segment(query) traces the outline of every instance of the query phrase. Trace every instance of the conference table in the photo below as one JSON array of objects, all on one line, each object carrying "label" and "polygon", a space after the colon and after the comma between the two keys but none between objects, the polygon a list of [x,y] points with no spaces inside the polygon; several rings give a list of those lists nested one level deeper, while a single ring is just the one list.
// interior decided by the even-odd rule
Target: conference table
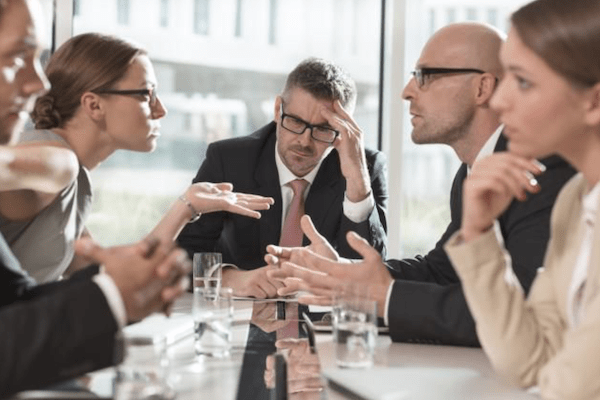
[{"label": "conference table", "polygon": [[[285,303],[285,319],[281,314],[282,303],[271,301],[236,300],[232,333],[232,348],[230,356],[225,358],[199,358],[195,355],[193,335],[188,334],[177,340],[171,339],[166,352],[169,360],[168,380],[178,399],[199,399],[258,400],[301,399],[305,400],[370,399],[390,400],[413,399],[538,399],[535,394],[509,386],[496,375],[481,349],[421,344],[393,343],[385,333],[378,336],[373,367],[364,369],[343,369],[336,366],[331,333],[317,333],[311,346],[304,324],[291,310],[299,307],[294,301]],[[155,331],[159,320],[161,330],[186,320],[192,323],[191,314],[192,294],[186,294],[177,302],[170,318],[155,316],[125,329],[130,333]],[[89,393],[72,398],[112,398],[116,368],[109,368],[89,375],[85,378]],[[287,360],[285,384],[277,378],[283,359]],[[17,399],[42,398],[42,392],[24,392]],[[284,337],[288,325],[297,327],[295,337]],[[312,312],[311,319],[323,316]],[[300,316],[307,308],[300,306]],[[46,398],[62,398],[59,394]]]}]

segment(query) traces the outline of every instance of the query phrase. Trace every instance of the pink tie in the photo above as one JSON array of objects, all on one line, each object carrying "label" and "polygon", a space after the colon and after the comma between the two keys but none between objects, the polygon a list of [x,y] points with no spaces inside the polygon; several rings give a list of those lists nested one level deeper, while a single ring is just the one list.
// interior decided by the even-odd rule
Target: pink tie
[{"label": "pink tie", "polygon": [[[293,196],[283,227],[279,245],[285,247],[298,247],[302,245],[303,234],[300,224],[300,220],[304,212],[304,192],[309,183],[303,179],[297,179],[290,182],[289,183],[293,191]],[[285,307],[285,319],[290,322],[283,327],[277,330],[277,339],[292,338],[298,338],[298,303],[294,302],[279,304],[280,307]]]},{"label": "pink tie", "polygon": [[301,179],[296,179],[288,183],[291,187],[293,191],[293,196],[283,227],[279,245],[283,247],[297,247],[302,245],[303,234],[300,225],[300,220],[304,212],[304,192],[308,184],[307,180]]}]

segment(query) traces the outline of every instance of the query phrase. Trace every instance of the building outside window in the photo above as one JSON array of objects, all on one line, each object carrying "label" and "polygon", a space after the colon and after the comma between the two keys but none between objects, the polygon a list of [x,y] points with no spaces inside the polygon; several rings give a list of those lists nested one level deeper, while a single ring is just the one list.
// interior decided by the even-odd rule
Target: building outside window
[{"label": "building outside window", "polygon": [[[450,147],[445,145],[415,145],[410,138],[412,129],[407,103],[405,103],[404,116],[401,184],[400,221],[390,221],[389,225],[400,224],[400,243],[390,243],[390,253],[397,257],[411,257],[417,254],[424,254],[432,249],[446,228],[450,220],[449,197],[452,180],[459,166],[459,160]],[[507,22],[511,12],[519,6],[525,4],[528,0],[407,0],[413,11],[407,19],[405,50],[405,71],[413,70],[423,45],[433,33],[445,25],[456,22],[469,21],[478,21],[492,24],[504,32],[507,28]],[[434,17],[436,14],[446,16],[443,21]],[[479,8],[487,9],[487,13],[478,13]]]},{"label": "building outside window", "polygon": [[160,26],[163,27],[168,27],[169,21],[169,10],[170,12],[169,5],[170,1],[168,0],[160,0]]},{"label": "building outside window", "polygon": [[235,21],[235,29],[234,36],[237,37],[241,37],[242,35],[243,23],[243,0],[236,0]]},{"label": "building outside window", "polygon": [[278,0],[269,0],[269,22],[268,43],[272,45],[276,44],[277,38],[278,13]]},{"label": "building outside window", "polygon": [[[126,37],[144,46],[152,60],[157,76],[159,94],[169,113],[161,122],[161,136],[156,150],[151,154],[118,151],[92,172],[94,191],[93,209],[87,225],[93,236],[105,245],[137,241],[151,230],[171,203],[192,181],[204,157],[207,146],[212,141],[249,134],[274,119],[274,99],[282,90],[286,76],[301,60],[313,56],[330,59],[345,68],[358,84],[358,102],[354,116],[364,131],[367,145],[375,149],[378,141],[379,76],[381,0],[353,1],[361,18],[357,20],[353,11],[339,14],[334,0],[307,1],[278,0],[274,9],[272,0],[220,0],[213,2],[206,0],[168,1],[171,21],[179,21],[157,31],[156,27],[163,4],[160,0],[131,0],[131,22],[126,26],[115,23],[113,10],[107,9],[97,0],[80,0],[82,13],[73,19],[73,34],[95,31]],[[352,44],[343,36],[336,36],[332,21],[341,17],[340,23],[356,33],[356,43]],[[243,35],[237,36],[236,13],[243,10],[241,21],[254,21],[242,28]],[[211,23],[208,36],[198,35],[198,20],[205,20],[208,28],[209,13]],[[275,35],[274,44],[269,44],[269,35]],[[272,31],[269,25],[270,19],[277,29]],[[294,24],[288,21],[293,14]]]},{"label": "building outside window", "polygon": [[194,33],[202,35],[208,35],[209,31],[210,4],[210,0],[194,0]]},{"label": "building outside window", "polygon": [[129,24],[130,14],[130,0],[117,0],[117,20],[119,24],[123,25],[127,25]]}]

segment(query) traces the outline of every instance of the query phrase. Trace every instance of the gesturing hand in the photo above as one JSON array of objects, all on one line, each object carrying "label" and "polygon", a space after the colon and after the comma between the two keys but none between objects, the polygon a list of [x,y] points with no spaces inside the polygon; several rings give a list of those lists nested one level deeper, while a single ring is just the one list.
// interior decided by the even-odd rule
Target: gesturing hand
[{"label": "gesturing hand", "polygon": [[186,196],[189,200],[196,211],[200,213],[207,213],[219,211],[226,211],[243,215],[258,219],[262,215],[256,210],[268,210],[274,202],[273,198],[258,195],[233,192],[233,186],[229,183],[219,183],[199,182],[190,186],[186,192]]},{"label": "gesturing hand", "polygon": [[383,315],[387,290],[392,281],[392,277],[382,261],[380,254],[368,244],[368,242],[353,232],[349,232],[347,236],[348,244],[364,258],[354,263],[331,261],[305,248],[293,249],[295,262],[284,262],[279,269],[273,269],[267,273],[274,278],[283,279],[285,287],[278,290],[278,295],[286,295],[293,291],[306,291],[312,294],[300,296],[298,301],[306,304],[323,305],[331,305],[334,296],[346,287],[358,284],[364,287],[369,297],[377,301],[379,316]]},{"label": "gesturing hand", "polygon": [[[306,246],[307,249],[325,258],[337,261],[340,259],[338,254],[329,243],[316,229],[309,215],[303,215],[300,222],[302,231],[306,235],[310,242],[310,245]],[[295,262],[294,259],[295,250],[302,248],[300,247],[294,248],[275,246],[277,245],[270,245],[266,247],[268,253],[265,257],[266,264],[277,266],[281,263],[287,261]]]}]

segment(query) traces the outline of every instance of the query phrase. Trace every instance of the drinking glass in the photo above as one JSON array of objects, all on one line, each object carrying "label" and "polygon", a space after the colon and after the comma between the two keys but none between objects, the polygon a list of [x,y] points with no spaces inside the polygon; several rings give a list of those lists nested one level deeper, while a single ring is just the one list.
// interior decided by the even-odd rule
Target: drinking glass
[{"label": "drinking glass", "polygon": [[194,287],[193,304],[194,330],[194,345],[197,356],[220,357],[225,357],[229,355],[231,345],[233,310],[233,292],[231,288],[220,288],[207,286],[207,287]]},{"label": "drinking glass", "polygon": [[125,350],[125,357],[123,361],[117,368],[114,400],[137,400],[174,399],[174,392],[167,383],[168,365],[168,359],[166,355],[166,339],[162,337],[151,338],[145,337],[123,337],[123,342]]},{"label": "drinking glass", "polygon": [[193,270],[193,287],[211,287],[220,288],[221,284],[221,269],[222,257],[221,253],[213,252],[201,252],[197,253],[194,253],[192,262]]},{"label": "drinking glass", "polygon": [[372,366],[377,336],[377,316],[376,301],[364,297],[350,296],[341,296],[336,299],[333,309],[333,340],[335,348],[335,358],[338,366],[348,368],[363,368]]}]

